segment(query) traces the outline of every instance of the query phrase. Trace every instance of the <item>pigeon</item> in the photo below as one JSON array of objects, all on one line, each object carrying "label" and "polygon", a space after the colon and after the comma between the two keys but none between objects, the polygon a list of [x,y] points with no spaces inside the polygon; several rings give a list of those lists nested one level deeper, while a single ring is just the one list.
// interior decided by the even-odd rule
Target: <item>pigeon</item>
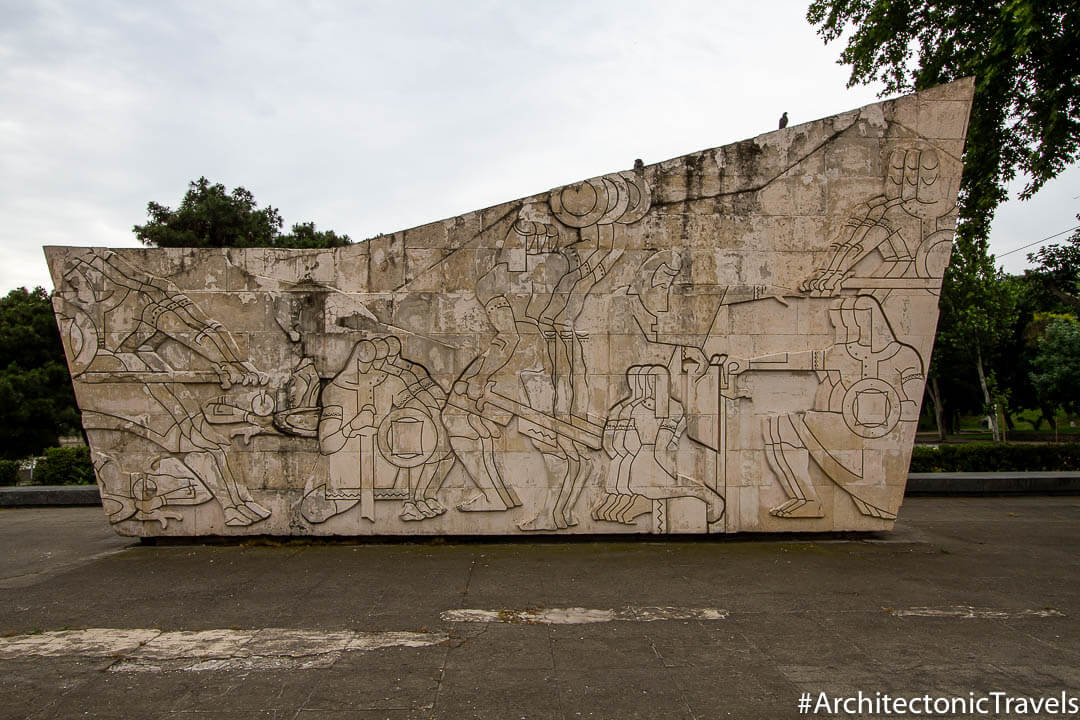
[{"label": "pigeon", "polygon": [[788,115],[786,111],[785,111],[779,120],[779,129],[783,129],[787,126],[788,122]]},{"label": "pigeon", "polygon": [[639,159],[635,159],[633,168],[634,172],[639,173],[643,172],[644,168],[643,160]]}]

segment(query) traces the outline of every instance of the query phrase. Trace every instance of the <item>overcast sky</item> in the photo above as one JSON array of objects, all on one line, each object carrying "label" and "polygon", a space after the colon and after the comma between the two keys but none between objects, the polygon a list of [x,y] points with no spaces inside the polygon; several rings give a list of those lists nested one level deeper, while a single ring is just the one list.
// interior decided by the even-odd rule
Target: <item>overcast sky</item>
[{"label": "overcast sky", "polygon": [[[758,2],[441,1],[335,2],[44,2],[0,0],[0,291],[39,284],[51,289],[41,245],[137,246],[130,226],[145,221],[148,200],[176,207],[190,181],[203,175],[230,188],[241,185],[281,211],[287,226],[304,220],[359,239],[407,228],[632,165],[636,157],[649,163],[769,132],[785,110],[794,125],[874,102],[880,87],[845,88],[848,71],[834,62],[842,47],[824,45],[804,19],[807,0]],[[1078,224],[1080,169],[1074,167],[1031,201],[1003,207],[992,231],[992,249],[998,255]],[[1024,267],[1026,250],[1001,259],[1013,273]]]}]

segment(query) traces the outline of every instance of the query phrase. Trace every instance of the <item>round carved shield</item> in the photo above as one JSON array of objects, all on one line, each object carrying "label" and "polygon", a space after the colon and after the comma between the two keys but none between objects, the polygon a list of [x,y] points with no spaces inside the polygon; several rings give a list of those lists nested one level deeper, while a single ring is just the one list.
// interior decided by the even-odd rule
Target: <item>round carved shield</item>
[{"label": "round carved shield", "polygon": [[853,432],[861,437],[870,439],[882,437],[890,432],[898,423],[901,412],[900,397],[896,390],[886,382],[877,378],[864,378],[853,384],[845,394],[843,404],[843,416],[848,426]]},{"label": "round carved shield", "polygon": [[410,468],[422,465],[428,461],[435,450],[437,439],[437,429],[432,419],[424,412],[415,408],[406,407],[393,410],[384,417],[378,427],[377,438],[378,448],[386,460],[397,467]]}]

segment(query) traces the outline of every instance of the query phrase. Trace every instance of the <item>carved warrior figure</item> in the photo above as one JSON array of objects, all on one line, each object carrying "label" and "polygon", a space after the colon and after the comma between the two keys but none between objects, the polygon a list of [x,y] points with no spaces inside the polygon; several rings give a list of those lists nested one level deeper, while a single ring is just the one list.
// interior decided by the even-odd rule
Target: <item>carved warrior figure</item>
[{"label": "carved warrior figure", "polygon": [[[891,289],[924,289],[936,294],[951,252],[952,226],[955,221],[955,196],[946,183],[940,180],[940,164],[937,152],[931,149],[897,148],[890,153],[887,174],[884,180],[882,193],[857,207],[849,216],[839,237],[830,247],[825,263],[800,285],[800,289],[812,295],[836,295],[843,289],[873,289],[876,297],[883,301]],[[870,268],[864,276],[854,274],[866,264]]]},{"label": "carved warrior figure", "polygon": [[556,492],[535,517],[518,525],[521,530],[557,530],[577,524],[572,511],[593,469],[589,451],[600,449],[602,428],[588,420],[588,374],[582,349],[583,335],[576,326],[591,288],[607,274],[624,253],[622,227],[640,220],[650,210],[650,190],[641,173],[622,172],[551,191],[548,204],[553,222],[546,222],[535,207],[526,208],[507,234],[495,266],[477,282],[476,294],[497,334],[483,353],[466,368],[451,392],[447,417],[464,415],[451,426],[452,443],[480,487],[502,488],[502,505],[485,505],[483,509],[503,509],[520,504],[503,482],[493,455],[490,464],[467,463],[465,457],[490,457],[485,448],[515,416],[518,428],[542,453],[550,477],[561,477]]},{"label": "carved warrior figure", "polygon": [[[713,528],[721,521],[725,504],[718,462],[720,446],[718,364],[707,360],[701,347],[672,341],[665,331],[671,311],[671,287],[686,268],[679,250],[662,250],[651,254],[639,265],[632,284],[614,298],[617,306],[633,318],[641,333],[635,355],[640,363],[627,369],[625,375],[629,396],[617,401],[607,413],[603,436],[603,450],[610,460],[600,495],[590,510],[593,520],[634,524],[637,517],[648,512],[664,513],[657,508],[667,499],[689,497],[700,499],[706,507],[706,523]],[[691,432],[686,423],[687,414],[710,417]],[[715,302],[721,305],[724,295],[717,294]]]},{"label": "carved warrior figure", "polygon": [[359,503],[362,517],[375,522],[374,502],[378,499],[402,499],[401,520],[412,521],[435,517],[447,511],[435,497],[455,461],[441,415],[447,397],[423,367],[402,358],[400,340],[389,335],[357,342],[343,368],[322,391],[318,437],[321,454],[329,456],[329,478],[320,498],[317,492],[308,503],[326,501],[348,501],[334,506],[333,515]]},{"label": "carved warrior figure", "polygon": [[924,381],[924,366],[916,349],[897,340],[878,302],[872,296],[862,295],[835,300],[829,314],[836,331],[836,344],[822,351],[791,354],[782,365],[771,360],[773,369],[811,370],[817,373],[819,383],[813,410],[766,418],[763,422],[766,454],[769,464],[789,499],[769,512],[778,517],[824,517],[824,510],[809,475],[809,458],[840,488],[849,495],[861,514],[881,518],[896,518],[890,490],[886,485],[880,455],[867,452],[871,441],[900,433],[918,420],[918,404]]},{"label": "carved warrior figure", "polygon": [[[626,374],[632,395],[613,406],[604,430],[604,449],[611,460],[604,486],[605,493],[592,509],[592,518],[631,524],[638,515],[653,511],[653,501],[681,497],[695,497],[706,504],[708,523],[715,523],[721,518],[724,508],[724,499],[710,484],[711,479],[692,477],[703,465],[695,461],[705,448],[696,447],[685,437],[687,426],[683,403],[673,396],[671,378],[667,367],[653,365],[629,367]],[[645,481],[635,482],[635,475]]]},{"label": "carved warrior figure", "polygon": [[[83,424],[94,448],[111,445],[98,437],[112,430],[140,437],[169,454],[152,460],[155,467],[171,456],[174,473],[159,473],[156,481],[141,468],[123,466],[102,451],[95,458],[103,499],[114,523],[131,517],[160,520],[179,519],[179,514],[164,510],[169,505],[197,504],[206,500],[205,488],[222,506],[226,526],[245,526],[268,518],[270,511],[253,500],[246,487],[236,479],[226,456],[236,435],[249,437],[269,425],[274,402],[263,391],[242,399],[235,390],[242,386],[264,386],[268,378],[242,357],[230,332],[209,318],[169,282],[134,267],[109,250],[91,249],[74,258],[63,270],[63,282],[54,296],[54,307],[61,326],[72,376],[85,382],[107,384],[109,391],[94,393],[91,403],[82,402]],[[188,360],[186,368],[172,367],[157,350],[170,341],[178,345]],[[216,383],[228,394],[202,402],[184,385]],[[202,359],[212,370],[199,370],[195,357]]]}]

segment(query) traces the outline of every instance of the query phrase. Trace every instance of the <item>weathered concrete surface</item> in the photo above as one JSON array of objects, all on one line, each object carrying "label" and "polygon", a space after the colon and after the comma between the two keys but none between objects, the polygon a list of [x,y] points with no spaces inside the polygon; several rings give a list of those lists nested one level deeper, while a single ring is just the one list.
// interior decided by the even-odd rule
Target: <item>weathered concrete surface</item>
[{"label": "weathered concrete surface", "polygon": [[900,506],[937,319],[938,297],[951,246],[973,80],[969,78],[724,146],[624,169],[344,248],[318,250],[45,248],[56,290],[53,300],[107,513],[121,535],[412,535],[798,532],[889,529]]},{"label": "weathered concrete surface", "polygon": [[110,533],[95,515],[96,508],[75,508],[34,508],[8,509],[0,510],[0,545],[3,549],[3,564],[0,573],[0,585],[6,588],[38,583],[44,575],[80,565],[133,545],[133,541]]},{"label": "weathered concrete surface", "polygon": [[[997,690],[1036,697],[1080,689],[1080,499],[1073,497],[910,498],[893,532],[846,537],[832,535],[709,541],[608,541],[427,544],[236,545],[122,546],[93,509],[33,509],[0,511],[0,579],[20,579],[19,587],[0,586],[0,665],[0,715],[13,718],[567,718],[793,718],[801,692],[968,696]],[[12,649],[27,633],[114,627],[113,655],[103,655],[94,635],[36,636],[60,654],[34,655]],[[450,611],[489,610],[508,622],[455,622]],[[697,620],[646,618],[662,608],[698,610]],[[441,635],[447,641],[407,648],[404,641]],[[583,624],[527,622],[574,608],[557,616]],[[28,578],[26,563],[32,556],[37,574]],[[103,546],[113,554],[93,558]]]}]

